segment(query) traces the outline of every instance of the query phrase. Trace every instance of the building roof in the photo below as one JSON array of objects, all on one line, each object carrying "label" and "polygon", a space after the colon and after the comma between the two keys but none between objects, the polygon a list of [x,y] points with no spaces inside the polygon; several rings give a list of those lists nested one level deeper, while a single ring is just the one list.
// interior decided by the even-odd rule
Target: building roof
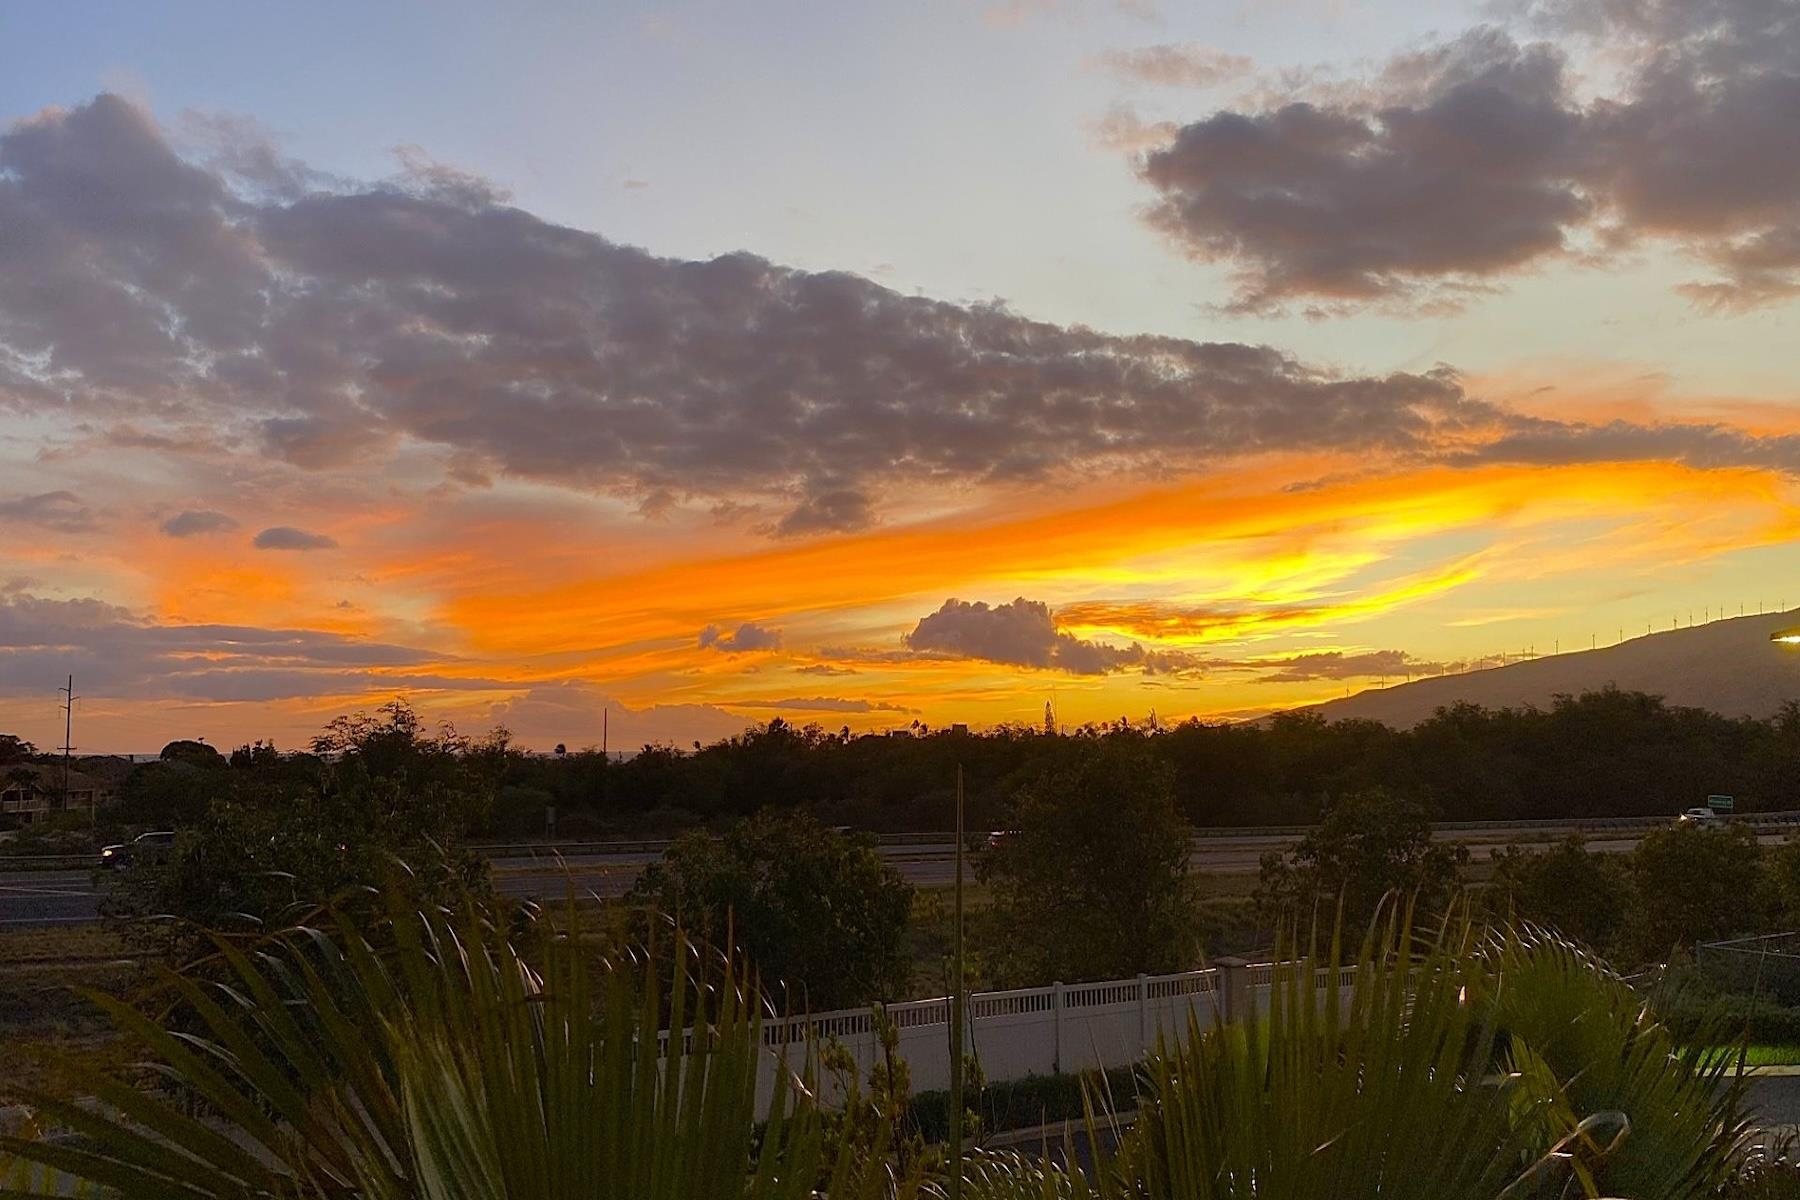
[{"label": "building roof", "polygon": [[[59,794],[63,786],[63,775],[61,766],[37,763],[5,768],[0,774],[0,791],[11,790],[14,785],[11,775],[16,770],[29,773],[34,789]],[[108,780],[71,768],[68,774],[68,787],[71,792],[86,791],[110,792],[115,790],[114,785]]]}]

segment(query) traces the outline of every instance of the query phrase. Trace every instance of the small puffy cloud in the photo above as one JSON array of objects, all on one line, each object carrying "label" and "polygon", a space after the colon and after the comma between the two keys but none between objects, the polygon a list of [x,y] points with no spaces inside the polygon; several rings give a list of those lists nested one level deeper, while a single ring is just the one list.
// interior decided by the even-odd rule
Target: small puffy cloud
[{"label": "small puffy cloud", "polygon": [[1109,50],[1096,57],[1097,64],[1117,76],[1134,81],[1166,86],[1205,88],[1243,78],[1254,70],[1256,64],[1248,57],[1228,53],[1201,43],[1156,45],[1128,50]]},{"label": "small puffy cloud", "polygon": [[1281,659],[1257,660],[1256,664],[1269,671],[1260,677],[1262,682],[1303,682],[1360,678],[1439,675],[1462,669],[1463,664],[1422,661],[1399,649],[1355,653],[1332,651],[1307,653]]},{"label": "small puffy cloud", "polygon": [[709,625],[698,634],[697,645],[701,648],[729,652],[767,650],[778,649],[782,643],[782,631],[745,621],[739,625],[735,631],[725,631],[716,625]]},{"label": "small puffy cloud", "polygon": [[169,537],[178,538],[229,531],[237,528],[239,524],[235,519],[223,513],[211,510],[185,510],[159,523],[161,531]]},{"label": "small puffy cloud", "polygon": [[912,715],[920,710],[895,703],[865,700],[824,697],[806,697],[762,701],[734,701],[735,706],[753,709],[854,713],[891,712]]},{"label": "small puffy cloud", "polygon": [[79,533],[94,529],[97,523],[93,513],[74,493],[63,489],[0,500],[0,521],[16,521],[63,533]]},{"label": "small puffy cloud", "polygon": [[799,537],[825,533],[854,532],[875,523],[871,499],[862,491],[851,488],[832,488],[808,493],[797,505],[772,527],[772,532],[779,537]]},{"label": "small puffy cloud", "polygon": [[1020,598],[998,605],[949,599],[936,611],[920,619],[914,629],[902,638],[907,648],[915,653],[985,661],[1043,670],[1059,670],[1078,675],[1102,675],[1135,668],[1148,674],[1190,672],[1201,666],[1195,657],[1179,651],[1150,651],[1137,644],[1122,648],[1087,640],[1058,629],[1047,603]]},{"label": "small puffy cloud", "polygon": [[439,161],[418,145],[407,143],[393,147],[391,152],[400,167],[399,183],[409,192],[470,209],[489,207],[507,202],[511,197],[511,192],[479,174]]},{"label": "small puffy cloud", "polygon": [[817,663],[795,668],[796,673],[826,677],[837,677],[860,674],[855,668],[841,666],[828,663]]},{"label": "small puffy cloud", "polygon": [[1121,104],[1111,107],[1104,116],[1090,123],[1088,127],[1092,144],[1099,150],[1137,155],[1164,147],[1174,139],[1180,128],[1175,122],[1145,120],[1130,106]]},{"label": "small puffy cloud", "polygon": [[252,545],[261,550],[290,551],[311,551],[332,549],[338,546],[337,540],[327,535],[311,532],[288,526],[277,526],[264,529],[256,535]]}]

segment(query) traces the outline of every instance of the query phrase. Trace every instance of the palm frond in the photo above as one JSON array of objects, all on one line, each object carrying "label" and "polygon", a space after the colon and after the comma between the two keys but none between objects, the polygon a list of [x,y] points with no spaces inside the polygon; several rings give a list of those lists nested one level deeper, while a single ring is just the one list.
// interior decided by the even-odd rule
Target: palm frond
[{"label": "palm frond", "polygon": [[[802,1082],[764,1054],[755,982],[742,966],[675,938],[664,955],[604,956],[585,941],[577,921],[544,942],[534,967],[485,912],[473,908],[456,918],[428,912],[390,911],[382,945],[345,921],[332,933],[295,929],[251,953],[220,942],[217,980],[170,976],[194,1029],[167,1029],[118,1001],[94,997],[139,1042],[167,1087],[156,1095],[92,1070],[79,1072],[80,1087],[96,1102],[77,1105],[47,1094],[29,1098],[40,1114],[81,1137],[59,1142],[21,1136],[0,1140],[0,1162],[11,1159],[9,1182],[35,1170],[128,1198],[365,1197],[371,1200],[502,1200],[507,1197],[653,1200],[725,1195],[767,1200],[808,1197],[826,1165],[817,1107],[796,1097]],[[759,1086],[774,1089],[773,1112],[760,1128],[755,1121]]]}]

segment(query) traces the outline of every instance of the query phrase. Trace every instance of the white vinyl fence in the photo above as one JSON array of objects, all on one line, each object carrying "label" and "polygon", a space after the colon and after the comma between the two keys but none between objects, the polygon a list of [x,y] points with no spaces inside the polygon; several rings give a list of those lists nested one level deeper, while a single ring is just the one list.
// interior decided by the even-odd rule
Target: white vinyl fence
[{"label": "white vinyl fence", "polygon": [[[1154,1049],[1159,1039],[1184,1036],[1191,1021],[1200,1028],[1266,1013],[1277,965],[1225,958],[1209,969],[1166,975],[1141,975],[1132,979],[971,994],[966,1007],[965,1052],[977,1056],[989,1082],[1130,1065]],[[767,1022],[762,1030],[766,1056],[758,1101],[766,1112],[779,1070],[800,1071],[809,1037],[818,1045],[834,1039],[854,1055],[860,1075],[865,1079],[882,1052],[875,1011],[865,1008]],[[950,999],[942,998],[886,1005],[887,1017],[897,1032],[897,1055],[907,1063],[914,1092],[948,1088]],[[1325,968],[1317,971],[1322,988],[1333,969],[1347,986],[1355,968]]]}]

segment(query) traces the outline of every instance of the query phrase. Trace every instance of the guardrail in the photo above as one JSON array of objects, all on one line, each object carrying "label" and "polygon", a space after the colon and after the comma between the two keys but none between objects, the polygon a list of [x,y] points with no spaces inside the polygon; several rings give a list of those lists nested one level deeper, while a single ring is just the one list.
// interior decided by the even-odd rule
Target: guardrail
[{"label": "guardrail", "polygon": [[[1536,820],[1435,822],[1432,829],[1439,833],[1518,832],[1564,833],[1625,829],[1648,829],[1670,824],[1672,815],[1601,817]],[[549,856],[576,853],[660,853],[668,848],[669,839],[657,840],[566,842],[489,843],[471,847],[495,857]],[[1267,826],[1195,828],[1193,836],[1197,842],[1228,838],[1299,838],[1316,829],[1317,825],[1275,825]],[[875,842],[882,847],[953,845],[955,834],[949,831],[875,834]],[[1730,820],[1751,826],[1783,828],[1800,826],[1800,809],[1772,812],[1735,814]],[[979,832],[970,835],[972,839],[983,837]]]},{"label": "guardrail", "polygon": [[[491,842],[471,844],[470,849],[495,857],[550,857],[558,854],[566,856],[572,853],[663,853],[673,840],[664,838],[578,841],[556,840],[539,840],[520,842]],[[933,846],[954,843],[954,832],[934,832],[888,833],[874,835],[877,845],[884,847]]]},{"label": "guardrail", "polygon": [[34,855],[0,856],[0,871],[41,870],[55,870],[97,868],[99,857],[97,853],[75,855]]}]

